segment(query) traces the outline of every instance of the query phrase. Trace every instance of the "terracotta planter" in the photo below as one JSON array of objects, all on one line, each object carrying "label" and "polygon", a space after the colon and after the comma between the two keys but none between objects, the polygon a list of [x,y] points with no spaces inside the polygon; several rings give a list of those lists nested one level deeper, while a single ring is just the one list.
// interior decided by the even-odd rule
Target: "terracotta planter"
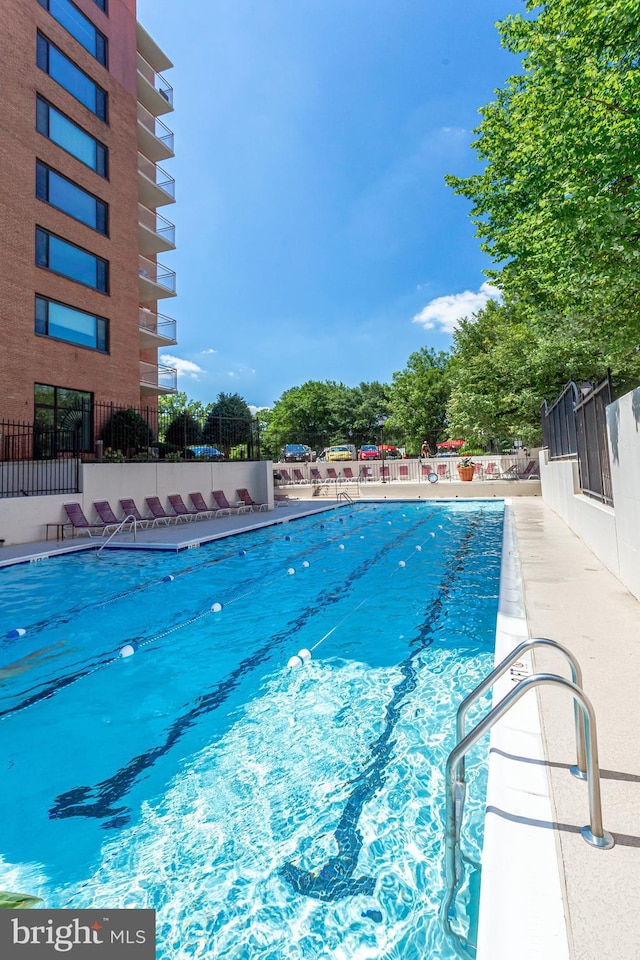
[{"label": "terracotta planter", "polygon": [[458,465],[457,468],[460,480],[465,481],[472,481],[474,476],[475,468],[474,466],[468,466]]}]

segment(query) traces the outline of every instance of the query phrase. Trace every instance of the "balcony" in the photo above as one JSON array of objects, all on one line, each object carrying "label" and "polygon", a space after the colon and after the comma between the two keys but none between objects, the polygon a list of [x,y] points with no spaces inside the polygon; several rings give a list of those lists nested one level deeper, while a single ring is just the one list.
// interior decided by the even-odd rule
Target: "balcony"
[{"label": "balcony", "polygon": [[137,98],[155,117],[173,111],[173,89],[163,76],[155,71],[139,52],[137,58]]},{"label": "balcony", "polygon": [[157,164],[148,159],[138,152],[138,192],[140,202],[149,209],[175,202],[175,180]]},{"label": "balcony", "polygon": [[136,32],[137,50],[147,62],[157,71],[164,71],[173,67],[173,63],[140,23],[136,23]]},{"label": "balcony", "polygon": [[146,361],[140,361],[140,389],[141,395],[145,396],[173,393],[177,393],[177,370],[166,366],[154,364]]},{"label": "balcony", "polygon": [[147,256],[152,256],[175,249],[175,225],[160,215],[155,210],[150,210],[141,204],[138,204],[138,218],[139,252]]},{"label": "balcony", "polygon": [[139,311],[139,345],[141,349],[159,349],[177,344],[176,333],[176,320],[153,312],[147,308],[141,307]]},{"label": "balcony", "polygon": [[138,123],[137,140],[141,153],[146,157],[155,162],[165,160],[174,156],[174,133],[165,124],[146,109],[143,104],[137,103],[137,117]]},{"label": "balcony", "polygon": [[161,264],[139,255],[139,299],[142,304],[165,298],[176,296],[176,274]]}]

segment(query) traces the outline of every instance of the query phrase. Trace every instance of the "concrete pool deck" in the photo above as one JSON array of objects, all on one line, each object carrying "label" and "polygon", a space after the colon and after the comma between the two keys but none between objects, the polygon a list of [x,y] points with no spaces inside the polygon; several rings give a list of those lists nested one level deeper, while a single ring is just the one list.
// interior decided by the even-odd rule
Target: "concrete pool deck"
[{"label": "concrete pool deck", "polygon": [[[508,807],[488,809],[487,830],[493,821],[510,822],[516,831],[526,826],[542,845],[551,842],[557,846],[569,955],[573,960],[636,960],[640,955],[640,752],[637,731],[640,726],[640,604],[548,507],[539,497],[518,496],[509,501],[522,579],[528,636],[548,637],[567,646],[575,654],[583,670],[585,691],[594,705],[597,720],[604,828],[613,834],[617,845],[609,852],[592,848],[580,837],[580,828],[588,822],[587,785],[570,776],[567,769],[575,760],[573,707],[565,691],[538,689],[546,760],[515,750],[506,759],[511,765],[549,780],[553,816],[518,821]],[[200,542],[334,508],[336,502],[300,499],[266,513],[253,513],[138,532],[135,546],[129,534],[113,547],[181,549]],[[533,863],[519,861],[514,847],[512,857],[502,863],[505,893],[496,922],[523,932],[527,925],[518,921],[531,913],[532,902],[508,897],[509,870],[526,870],[531,889],[541,886]],[[62,551],[93,548],[103,541],[84,537],[73,540],[41,542],[0,549],[0,566],[32,560]],[[536,669],[568,675],[563,661],[545,650],[533,654]],[[565,948],[526,955],[554,960],[567,956]],[[511,940],[511,958],[524,956],[517,941]],[[538,914],[531,922],[544,928],[546,916]],[[536,700],[531,692],[521,701]]]}]

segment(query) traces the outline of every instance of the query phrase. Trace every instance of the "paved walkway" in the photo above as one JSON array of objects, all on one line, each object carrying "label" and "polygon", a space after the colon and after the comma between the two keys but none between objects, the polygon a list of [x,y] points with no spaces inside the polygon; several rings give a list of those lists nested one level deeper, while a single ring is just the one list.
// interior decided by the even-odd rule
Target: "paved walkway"
[{"label": "paved walkway", "polygon": [[[567,772],[575,757],[574,723],[571,701],[563,690],[538,689],[565,891],[570,945],[573,960],[639,960],[640,951],[640,604],[541,500],[517,498],[513,504],[530,636],[548,637],[566,645],[574,653],[583,670],[584,689],[593,704],[597,719],[604,828],[613,834],[617,845],[609,852],[592,848],[580,837],[580,828],[588,822],[587,787]],[[536,668],[568,675],[560,657],[540,648],[534,655]]]}]

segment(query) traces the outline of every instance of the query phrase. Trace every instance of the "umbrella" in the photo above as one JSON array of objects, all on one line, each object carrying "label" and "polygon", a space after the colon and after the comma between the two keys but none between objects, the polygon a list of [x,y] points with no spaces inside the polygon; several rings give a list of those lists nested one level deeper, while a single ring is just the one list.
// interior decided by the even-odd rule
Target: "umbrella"
[{"label": "umbrella", "polygon": [[438,449],[443,449],[456,450],[460,448],[465,445],[466,440],[456,439],[448,440],[437,444]]}]

